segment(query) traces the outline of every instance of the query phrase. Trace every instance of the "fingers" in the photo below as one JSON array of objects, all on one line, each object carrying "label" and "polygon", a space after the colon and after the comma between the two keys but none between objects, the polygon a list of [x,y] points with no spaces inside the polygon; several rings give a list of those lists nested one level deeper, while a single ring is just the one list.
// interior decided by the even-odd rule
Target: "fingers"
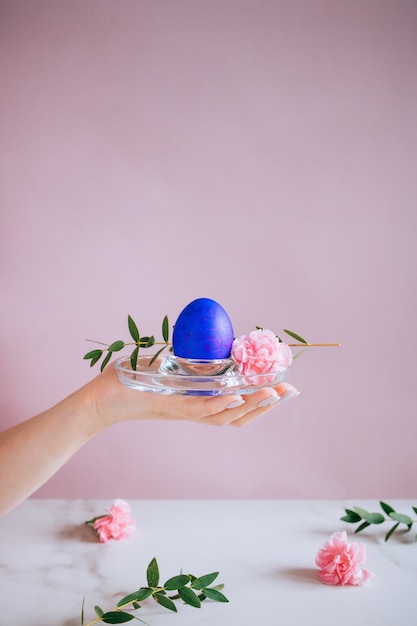
[{"label": "fingers", "polygon": [[287,383],[281,383],[275,389],[267,388],[254,393],[243,396],[239,396],[227,405],[227,407],[217,413],[212,413],[203,417],[199,421],[202,423],[222,426],[227,425],[231,425],[240,427],[248,424],[262,416],[277,404],[298,396],[299,392],[291,385]]},{"label": "fingers", "polygon": [[206,424],[222,426],[226,425],[243,426],[259,418],[276,405],[298,395],[297,390],[288,383],[280,383],[274,388],[264,388],[252,394],[242,395],[236,394],[228,396],[195,396],[151,393],[128,389],[121,385],[113,368],[106,368],[106,370],[87,385],[88,391],[89,403],[99,415],[99,420],[101,424],[113,423],[124,420],[142,420],[146,419],[167,420],[183,420]]},{"label": "fingers", "polygon": [[281,383],[275,388],[280,397],[281,403],[290,399],[298,397],[300,393],[294,386],[288,383]]}]

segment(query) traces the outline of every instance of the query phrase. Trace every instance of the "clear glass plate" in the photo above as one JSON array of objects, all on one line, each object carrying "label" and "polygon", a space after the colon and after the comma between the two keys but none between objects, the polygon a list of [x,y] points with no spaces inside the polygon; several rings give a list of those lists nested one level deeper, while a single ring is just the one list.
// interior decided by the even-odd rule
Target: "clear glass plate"
[{"label": "clear glass plate", "polygon": [[139,356],[136,370],[132,370],[129,357],[120,358],[115,363],[116,370],[120,380],[125,386],[138,390],[166,394],[197,395],[231,395],[238,394],[242,395],[252,393],[264,387],[272,387],[285,379],[289,369],[261,374],[242,375],[238,373],[235,361],[227,359],[211,361],[184,359],[173,356],[159,357],[149,366],[152,356]]}]

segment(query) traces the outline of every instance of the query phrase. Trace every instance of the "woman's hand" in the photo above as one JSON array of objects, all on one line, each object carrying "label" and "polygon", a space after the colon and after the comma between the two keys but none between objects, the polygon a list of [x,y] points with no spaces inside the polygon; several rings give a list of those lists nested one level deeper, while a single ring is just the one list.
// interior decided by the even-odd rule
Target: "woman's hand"
[{"label": "woman's hand", "polygon": [[99,430],[113,423],[126,420],[183,420],[196,422],[202,424],[243,426],[260,417],[278,403],[297,396],[299,392],[289,383],[280,383],[274,388],[264,388],[252,394],[220,396],[189,396],[144,392],[126,387],[120,383],[114,365],[110,365],[99,375],[83,388],[84,396],[88,412],[96,415]]},{"label": "woman's hand", "polygon": [[170,395],[139,391],[125,387],[120,383],[113,364],[86,385],[46,411],[14,426],[0,434],[0,517],[30,495],[60,469],[83,445],[106,427],[124,420],[183,420],[204,424],[222,426],[226,425],[243,426],[262,416],[277,403],[299,394],[290,384],[282,383],[273,388],[266,388],[245,396],[236,395],[215,397]]}]

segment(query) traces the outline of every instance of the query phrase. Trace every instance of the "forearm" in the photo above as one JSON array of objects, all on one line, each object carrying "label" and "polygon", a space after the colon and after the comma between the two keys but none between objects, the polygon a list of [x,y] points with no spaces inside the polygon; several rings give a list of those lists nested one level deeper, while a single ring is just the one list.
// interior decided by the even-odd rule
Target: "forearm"
[{"label": "forearm", "polygon": [[0,434],[0,516],[5,514],[30,495],[43,484],[75,454],[75,452],[97,433],[101,428],[90,412],[85,409],[83,402],[83,390],[79,390],[52,408]]},{"label": "forearm", "polygon": [[239,396],[195,396],[169,395],[131,390],[120,383],[114,368],[110,366],[85,386],[52,408],[0,434],[0,517],[17,505],[42,485],[58,470],[88,441],[104,428],[123,420],[186,420],[201,424],[221,426],[228,425],[243,426],[260,417],[285,395],[295,393],[295,389],[286,383],[281,383],[274,389],[262,389],[243,398]]}]

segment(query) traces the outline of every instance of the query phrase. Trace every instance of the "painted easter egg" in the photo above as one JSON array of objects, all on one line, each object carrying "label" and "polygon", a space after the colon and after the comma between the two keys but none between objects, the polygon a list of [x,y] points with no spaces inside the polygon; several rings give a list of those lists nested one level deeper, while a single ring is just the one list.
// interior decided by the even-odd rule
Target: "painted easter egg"
[{"label": "painted easter egg", "polygon": [[191,302],[183,309],[174,325],[172,344],[174,356],[191,359],[224,359],[229,357],[234,336],[231,320],[222,306],[212,299],[206,298],[200,298]]}]

